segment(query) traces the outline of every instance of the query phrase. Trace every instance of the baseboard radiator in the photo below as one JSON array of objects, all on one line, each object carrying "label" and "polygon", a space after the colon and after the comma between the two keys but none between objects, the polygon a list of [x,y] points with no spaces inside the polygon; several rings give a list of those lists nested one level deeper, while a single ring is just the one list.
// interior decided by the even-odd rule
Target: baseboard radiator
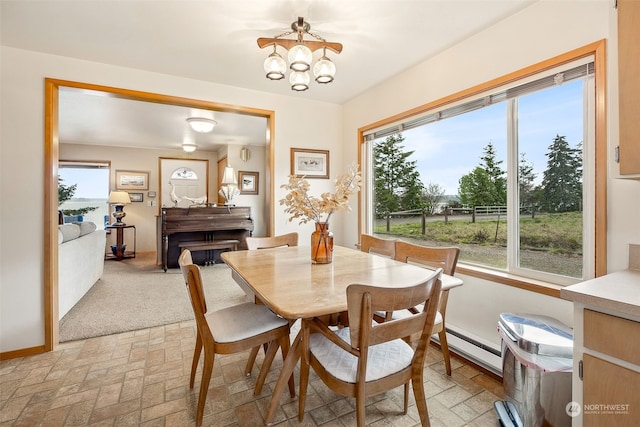
[{"label": "baseboard radiator", "polygon": [[[446,329],[447,333],[447,339],[450,350],[451,351],[502,377],[502,370],[501,349],[492,344],[484,342],[484,340],[467,331],[454,327],[448,325]],[[437,341],[437,334],[433,337]]]}]

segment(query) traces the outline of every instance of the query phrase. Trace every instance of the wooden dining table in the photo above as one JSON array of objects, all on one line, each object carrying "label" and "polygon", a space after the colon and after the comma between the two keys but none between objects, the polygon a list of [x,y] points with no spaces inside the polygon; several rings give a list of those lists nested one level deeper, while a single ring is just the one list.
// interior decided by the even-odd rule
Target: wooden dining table
[{"label": "wooden dining table", "polygon": [[[250,251],[237,251],[225,252],[220,256],[231,269],[233,278],[249,296],[266,305],[275,313],[291,321],[333,315],[347,311],[346,288],[349,284],[355,283],[389,287],[404,287],[424,281],[433,272],[422,267],[393,260],[385,257],[340,246],[334,246],[333,262],[329,264],[312,264],[310,247],[298,246]],[[265,425],[272,424],[282,394],[286,388],[288,379],[293,372],[301,354],[301,334],[298,334],[292,344],[273,392],[265,418]],[[443,288],[450,288],[462,285],[462,280],[456,277],[442,275]]]}]

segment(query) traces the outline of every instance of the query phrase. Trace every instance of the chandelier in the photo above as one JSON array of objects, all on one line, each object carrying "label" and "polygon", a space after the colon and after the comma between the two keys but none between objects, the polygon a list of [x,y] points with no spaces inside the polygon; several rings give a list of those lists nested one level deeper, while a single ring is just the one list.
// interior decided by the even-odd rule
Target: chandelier
[{"label": "chandelier", "polygon": [[[271,38],[258,38],[257,43],[260,48],[273,46],[273,51],[264,62],[264,69],[269,80],[280,80],[284,78],[287,70],[287,65],[284,59],[277,51],[277,45],[289,51],[287,56],[290,70],[289,81],[293,91],[304,91],[308,89],[311,78],[310,74],[313,52],[322,49],[322,55],[313,66],[313,74],[317,83],[326,84],[334,80],[336,69],[335,65],[327,56],[327,49],[338,54],[342,51],[342,44],[327,41],[322,37],[310,32],[310,24],[300,17],[291,24],[291,30]],[[296,39],[286,38],[285,37],[296,34]],[[304,40],[305,35],[309,36],[313,40]]]}]

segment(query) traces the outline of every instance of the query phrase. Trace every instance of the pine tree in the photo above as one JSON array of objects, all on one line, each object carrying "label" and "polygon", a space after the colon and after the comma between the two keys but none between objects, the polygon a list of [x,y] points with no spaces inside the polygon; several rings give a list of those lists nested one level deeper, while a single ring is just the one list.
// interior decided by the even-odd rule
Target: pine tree
[{"label": "pine tree", "polygon": [[528,210],[532,210],[537,202],[537,194],[534,182],[537,176],[537,174],[533,172],[533,165],[527,161],[525,153],[521,153],[518,170],[519,196],[519,203],[521,208],[525,208]]},{"label": "pine tree", "polygon": [[461,177],[459,181],[459,197],[462,204],[468,206],[502,206],[506,205],[506,183],[505,172],[500,167],[501,161],[496,161],[496,153],[491,140],[483,150],[484,155],[481,158],[482,162],[470,173]]},{"label": "pine tree", "polygon": [[575,148],[571,148],[565,136],[556,135],[552,143],[548,148],[547,159],[547,169],[543,172],[542,191],[544,196],[543,205],[544,209],[549,212],[559,212],[582,211],[582,152],[580,144]]},{"label": "pine tree", "polygon": [[375,181],[375,210],[377,218],[381,218],[390,212],[422,208],[423,204],[421,194],[423,186],[417,168],[417,161],[407,160],[415,151],[403,151],[403,145],[404,137],[399,133],[388,137],[384,140],[375,143],[373,148]]}]

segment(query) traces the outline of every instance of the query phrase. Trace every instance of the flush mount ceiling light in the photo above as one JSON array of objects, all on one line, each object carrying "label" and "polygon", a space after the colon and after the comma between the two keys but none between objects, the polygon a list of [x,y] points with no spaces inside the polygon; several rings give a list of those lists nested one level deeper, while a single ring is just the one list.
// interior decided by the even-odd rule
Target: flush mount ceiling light
[{"label": "flush mount ceiling light", "polygon": [[201,118],[193,117],[186,119],[192,129],[197,132],[202,133],[206,133],[211,132],[217,123],[217,122],[211,119],[205,118]]},{"label": "flush mount ceiling light", "polygon": [[196,144],[184,142],[182,145],[182,148],[184,152],[190,153],[195,151],[197,147],[197,145]]},{"label": "flush mount ceiling light", "polygon": [[[264,68],[267,78],[273,80],[280,80],[284,78],[287,70],[286,63],[282,56],[277,51],[278,45],[289,51],[287,57],[291,71],[289,79],[293,91],[303,91],[309,88],[311,64],[313,59],[313,52],[322,49],[322,55],[313,66],[313,71],[316,83],[327,84],[334,80],[336,69],[335,65],[327,56],[327,49],[339,54],[342,50],[342,44],[327,41],[322,37],[310,32],[310,24],[300,17],[290,25],[292,30],[271,38],[258,38],[257,43],[260,48],[273,46],[273,51],[264,62]],[[297,35],[296,39],[284,38],[293,34]],[[313,40],[304,40],[305,35]]]}]

